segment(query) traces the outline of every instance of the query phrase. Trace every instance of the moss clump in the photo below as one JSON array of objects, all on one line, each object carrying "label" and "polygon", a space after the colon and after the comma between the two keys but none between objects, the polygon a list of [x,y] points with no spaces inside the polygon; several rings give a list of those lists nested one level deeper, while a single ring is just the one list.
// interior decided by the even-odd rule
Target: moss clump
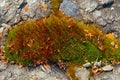
[{"label": "moss clump", "polygon": [[118,55],[119,53],[119,42],[113,35],[109,34],[105,35],[101,30],[95,27],[96,26],[92,24],[88,25],[84,24],[81,22],[77,22],[73,20],[73,19],[59,13],[56,15],[55,16],[54,13],[50,15],[50,17],[35,21],[28,21],[19,25],[18,25],[13,29],[10,31],[7,39],[5,49],[5,53],[8,58],[9,61],[15,61],[18,63],[27,65],[31,64],[35,64],[42,63],[48,61],[53,61],[64,60],[70,62],[72,62],[78,65],[84,64],[86,60],[89,61],[93,61],[97,59],[97,58],[102,60],[102,59],[107,57],[108,55],[111,56]]},{"label": "moss clump", "polygon": [[53,11],[59,10],[60,3],[64,0],[51,0],[51,6]]}]

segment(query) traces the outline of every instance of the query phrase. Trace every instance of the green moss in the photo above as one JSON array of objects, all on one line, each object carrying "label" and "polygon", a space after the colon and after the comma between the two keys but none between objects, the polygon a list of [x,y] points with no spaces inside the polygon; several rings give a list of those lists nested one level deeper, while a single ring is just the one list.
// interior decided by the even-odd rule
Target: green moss
[{"label": "green moss", "polygon": [[60,3],[64,0],[51,0],[51,4],[53,12],[54,11],[59,10]]},{"label": "green moss", "polygon": [[[111,59],[109,60],[113,59],[112,57],[108,57],[108,55],[111,56],[115,56],[119,54],[120,50],[119,48],[115,48],[115,44],[119,46],[119,41],[116,39],[110,34],[107,35],[98,28],[94,27],[96,26],[92,24],[88,25],[81,23],[83,22],[78,22],[64,15],[63,15],[59,12],[57,15],[51,14],[50,17],[35,21],[28,21],[22,24],[18,25],[13,29],[10,31],[6,42],[5,52],[7,57],[9,61],[16,61],[17,63],[29,65],[30,64],[37,64],[37,61],[39,61],[43,62],[47,60],[48,61],[53,61],[64,60],[78,65],[82,65],[87,60],[91,62],[91,61],[95,61],[97,58],[101,60],[106,58],[106,60]],[[114,45],[110,43],[114,42]]]}]

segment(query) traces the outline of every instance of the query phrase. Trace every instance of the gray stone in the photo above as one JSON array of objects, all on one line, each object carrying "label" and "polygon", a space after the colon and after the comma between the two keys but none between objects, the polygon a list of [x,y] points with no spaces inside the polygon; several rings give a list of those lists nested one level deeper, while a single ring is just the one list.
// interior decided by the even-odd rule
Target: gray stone
[{"label": "gray stone", "polygon": [[5,28],[10,28],[11,26],[7,24],[3,23],[0,25]]},{"label": "gray stone", "polygon": [[51,72],[46,71],[42,71],[41,67],[40,66],[34,67],[27,67],[19,68],[19,66],[17,65],[10,65],[9,63],[9,65],[6,70],[5,70],[2,72],[0,72],[0,80],[3,80],[1,79],[6,80],[35,80],[33,79],[40,80],[69,80],[67,76],[62,72],[61,72],[58,70],[54,68],[51,69]]},{"label": "gray stone", "polygon": [[109,24],[105,27],[103,28],[105,32],[110,33],[114,33],[117,38],[120,38],[120,24],[117,22],[112,23],[114,24]]},{"label": "gray stone", "polygon": [[109,65],[102,67],[103,71],[108,72],[113,70],[113,66]]},{"label": "gray stone", "polygon": [[78,2],[79,5],[78,6],[86,11],[90,12],[94,10],[98,7],[98,4],[96,0],[80,0],[79,4]]},{"label": "gray stone", "polygon": [[113,6],[118,7],[120,7],[120,0],[115,0]]},{"label": "gray stone", "polygon": [[0,27],[0,33],[2,33],[4,28],[5,27]]},{"label": "gray stone", "polygon": [[101,67],[102,63],[101,61],[97,62],[97,60],[94,64],[94,66],[96,66]]},{"label": "gray stone", "polygon": [[120,65],[116,65],[116,67],[115,65],[113,71],[109,72],[102,72],[102,73],[98,75],[94,75],[95,80],[120,80],[120,75],[119,71]]},{"label": "gray stone", "polygon": [[5,0],[0,0],[0,7],[3,7],[5,4]]},{"label": "gray stone", "polygon": [[6,69],[7,67],[7,65],[2,63],[0,60],[0,71],[2,71]]},{"label": "gray stone", "polygon": [[0,80],[7,80],[13,75],[9,72],[7,72],[3,71],[5,72],[0,72]]},{"label": "gray stone", "polygon": [[90,72],[85,68],[76,68],[75,73],[76,77],[80,80],[89,80],[89,78]]},{"label": "gray stone", "polygon": [[[34,19],[38,19],[40,18],[49,16],[51,12],[50,5],[50,0],[0,0],[0,24],[4,22],[5,23],[10,25],[14,25],[18,23],[23,20],[28,20],[29,18]],[[40,5],[44,7],[40,9],[38,7]],[[47,6],[49,7],[46,7]]]},{"label": "gray stone", "polygon": [[94,20],[97,20],[100,16],[101,18],[102,12],[97,10],[93,12],[94,18],[93,16]]},{"label": "gray stone", "polygon": [[64,11],[65,14],[69,16],[75,16],[78,9],[78,8],[75,4],[70,1],[72,0],[63,0],[63,1],[60,6],[60,8],[63,12]]},{"label": "gray stone", "polygon": [[0,80],[6,80],[6,78],[3,74],[2,77],[0,74]]},{"label": "gray stone", "polygon": [[100,18],[97,19],[96,22],[97,23],[102,26],[106,26],[107,24],[106,20],[104,20],[104,19],[100,17]]},{"label": "gray stone", "polygon": [[85,64],[83,64],[83,67],[88,68],[92,66],[93,65],[89,62]]}]

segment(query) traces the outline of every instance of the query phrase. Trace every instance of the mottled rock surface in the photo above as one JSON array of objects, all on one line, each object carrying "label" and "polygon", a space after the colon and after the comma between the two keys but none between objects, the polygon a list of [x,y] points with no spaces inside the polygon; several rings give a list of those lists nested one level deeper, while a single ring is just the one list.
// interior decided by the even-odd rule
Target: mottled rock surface
[{"label": "mottled rock surface", "polygon": [[99,75],[94,75],[95,80],[120,80],[120,65],[116,65],[116,67],[115,65],[113,71],[109,72],[104,72]]},{"label": "mottled rock surface", "polygon": [[75,72],[76,77],[80,80],[89,80],[89,78],[90,72],[85,68],[76,68],[76,74]]},{"label": "mottled rock surface", "polygon": [[[35,67],[27,67],[19,68],[19,66],[17,65],[12,65],[8,64],[8,67],[1,67],[0,65],[0,69],[3,68],[1,72],[0,70],[0,80],[69,80],[66,74],[60,71],[59,69],[52,65],[50,69],[47,69],[42,66],[44,65],[42,65]],[[4,64],[0,63],[1,66],[1,64],[5,66]]]},{"label": "mottled rock surface", "polygon": [[13,25],[21,21],[31,19],[38,19],[40,18],[49,16],[51,12],[50,5],[50,0],[0,0],[0,24],[3,23],[10,24],[8,25]]}]

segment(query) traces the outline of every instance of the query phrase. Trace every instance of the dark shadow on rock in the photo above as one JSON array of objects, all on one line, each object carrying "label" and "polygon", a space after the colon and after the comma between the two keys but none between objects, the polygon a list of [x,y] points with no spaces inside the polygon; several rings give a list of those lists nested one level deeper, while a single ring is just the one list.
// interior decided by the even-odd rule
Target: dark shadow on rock
[{"label": "dark shadow on rock", "polygon": [[106,4],[102,4],[104,5],[101,7],[105,8],[109,8],[113,5],[114,1],[110,2]]},{"label": "dark shadow on rock", "polygon": [[27,2],[23,2],[19,7],[18,9],[23,9],[27,4]]}]

